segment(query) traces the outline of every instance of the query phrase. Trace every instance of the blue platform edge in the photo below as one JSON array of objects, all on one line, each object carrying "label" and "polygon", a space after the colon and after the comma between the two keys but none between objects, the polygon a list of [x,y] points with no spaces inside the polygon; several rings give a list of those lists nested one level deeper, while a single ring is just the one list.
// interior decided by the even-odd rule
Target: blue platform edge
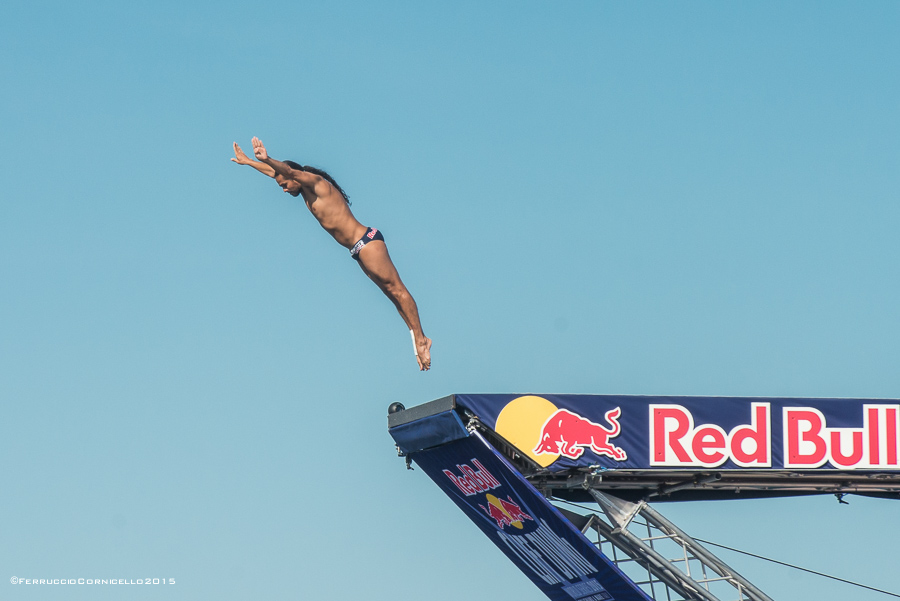
[{"label": "blue platform edge", "polygon": [[456,412],[452,410],[443,412],[390,428],[389,432],[400,450],[405,453],[412,453],[427,449],[458,440],[470,436]]}]

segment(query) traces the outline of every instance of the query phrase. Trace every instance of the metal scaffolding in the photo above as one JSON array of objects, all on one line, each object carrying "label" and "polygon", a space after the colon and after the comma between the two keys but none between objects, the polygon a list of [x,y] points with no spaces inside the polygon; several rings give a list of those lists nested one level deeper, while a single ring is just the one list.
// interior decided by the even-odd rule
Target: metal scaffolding
[{"label": "metal scaffolding", "polygon": [[597,514],[583,515],[560,508],[564,515],[587,535],[594,535],[596,539],[592,542],[655,601],[774,601],[749,581],[643,501],[634,503],[594,490],[589,491],[603,511],[603,517]]}]

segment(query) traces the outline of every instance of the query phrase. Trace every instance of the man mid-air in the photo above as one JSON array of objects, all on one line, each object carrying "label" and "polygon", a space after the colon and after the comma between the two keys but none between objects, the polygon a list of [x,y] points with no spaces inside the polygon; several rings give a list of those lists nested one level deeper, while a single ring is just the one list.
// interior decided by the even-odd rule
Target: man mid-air
[{"label": "man mid-air", "polygon": [[255,136],[252,141],[254,154],[259,161],[253,161],[234,143],[235,158],[230,159],[241,165],[249,165],[264,174],[275,179],[284,191],[296,197],[302,195],[309,210],[327,232],[340,244],[349,249],[352,258],[356,260],[364,272],[384,293],[394,304],[410,331],[419,368],[423,371],[430,369],[431,364],[430,349],[433,342],[425,336],[421,326],[416,303],[401,280],[397,271],[391,260],[381,232],[376,229],[362,225],[351,213],[347,197],[338,184],[326,172],[307,166],[303,166],[291,161],[280,161],[270,158],[261,141]]}]

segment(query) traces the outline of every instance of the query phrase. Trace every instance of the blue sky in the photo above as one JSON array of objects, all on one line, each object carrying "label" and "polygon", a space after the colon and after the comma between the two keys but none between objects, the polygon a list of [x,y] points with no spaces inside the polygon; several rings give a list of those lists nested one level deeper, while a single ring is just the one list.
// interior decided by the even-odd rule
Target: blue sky
[{"label": "blue sky", "polygon": [[[267,3],[34,3],[6,6],[0,14],[0,191],[0,461],[7,478],[0,497],[0,597],[12,599],[535,599],[541,596],[420,472],[405,472],[386,431],[385,410],[392,400],[413,405],[455,392],[546,392],[639,394],[900,397],[898,292],[900,202],[900,6],[893,2],[623,3]],[[666,505],[661,510],[692,535],[896,591],[897,502],[854,498],[848,507],[826,498]],[[327,168],[348,192],[358,219],[382,230],[401,275],[418,302],[426,334],[434,340],[432,372],[417,372],[404,325],[388,301],[298,203],[260,175],[229,162],[233,140],[248,148],[251,136],[260,136],[273,156]],[[724,553],[737,569],[776,599],[874,600],[884,597]],[[175,586],[12,586],[10,578],[175,578]]]}]

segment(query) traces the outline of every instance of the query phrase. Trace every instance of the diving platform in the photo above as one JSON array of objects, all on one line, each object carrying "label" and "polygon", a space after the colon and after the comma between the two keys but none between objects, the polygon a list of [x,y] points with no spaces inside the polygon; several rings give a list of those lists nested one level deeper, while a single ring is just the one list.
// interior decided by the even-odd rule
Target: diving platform
[{"label": "diving platform", "polygon": [[[703,601],[772,601],[766,594],[667,519],[650,503],[828,494],[900,498],[900,400],[855,399],[501,394],[451,395],[408,409],[396,402],[389,408],[388,427],[399,454],[422,469],[456,504],[550,599],[582,601],[694,600]],[[567,502],[596,504],[598,512],[580,515],[561,505]]]}]

